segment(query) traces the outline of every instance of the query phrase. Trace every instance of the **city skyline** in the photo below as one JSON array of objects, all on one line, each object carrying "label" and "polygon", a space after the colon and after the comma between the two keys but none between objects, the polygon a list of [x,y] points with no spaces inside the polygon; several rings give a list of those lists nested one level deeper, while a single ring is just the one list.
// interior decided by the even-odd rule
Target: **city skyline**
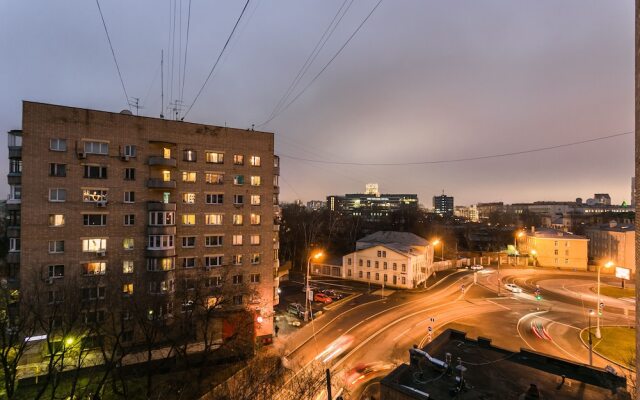
[{"label": "city skyline", "polygon": [[[443,4],[408,1],[400,3],[382,3],[329,67],[293,104],[260,130],[276,131],[276,153],[282,156],[282,201],[321,199],[328,194],[351,192],[369,182],[377,182],[389,192],[414,192],[426,200],[444,188],[461,204],[495,201],[571,200],[598,192],[609,192],[615,203],[628,202],[633,159],[630,135],[561,149],[478,161],[418,166],[341,166],[296,159],[365,163],[423,161],[493,155],[567,143],[633,131],[633,2],[623,1],[605,4],[594,1],[540,2],[516,5],[503,2]],[[2,52],[12,63],[2,64],[0,78],[5,89],[0,105],[0,128],[6,131],[20,127],[19,110],[23,99],[116,112],[127,107],[95,4],[77,1],[54,6],[21,4],[2,4]],[[250,3],[227,52],[186,121],[247,128],[265,121],[343,2],[335,1],[320,5],[292,2],[274,8],[258,2]],[[129,97],[141,97],[141,115],[157,116],[160,112],[160,51],[165,48],[165,67],[170,59],[167,53],[169,11],[166,4],[149,14],[151,2],[130,3],[101,4]],[[222,5],[194,4],[184,94],[185,107],[191,104],[243,6],[239,3]],[[293,94],[299,93],[355,30],[376,3],[354,3]],[[180,85],[168,85],[170,71],[165,68],[165,106]],[[0,196],[8,192],[6,185],[1,185]],[[52,16],[61,23],[51,25]]]}]

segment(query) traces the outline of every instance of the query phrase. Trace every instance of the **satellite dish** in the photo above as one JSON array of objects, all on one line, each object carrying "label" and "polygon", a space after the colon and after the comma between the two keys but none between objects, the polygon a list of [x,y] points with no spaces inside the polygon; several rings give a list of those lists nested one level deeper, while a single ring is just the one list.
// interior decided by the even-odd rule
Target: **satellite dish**
[{"label": "satellite dish", "polygon": [[122,109],[124,110],[120,111],[120,114],[129,115],[133,115],[131,111],[126,109]]}]

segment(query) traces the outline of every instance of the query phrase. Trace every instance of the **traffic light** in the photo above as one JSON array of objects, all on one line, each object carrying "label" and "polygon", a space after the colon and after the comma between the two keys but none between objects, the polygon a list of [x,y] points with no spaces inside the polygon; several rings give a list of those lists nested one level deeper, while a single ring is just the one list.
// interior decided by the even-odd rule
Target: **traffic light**
[{"label": "traffic light", "polygon": [[598,311],[599,315],[602,315],[603,313],[604,306],[604,302],[600,302],[599,304]]},{"label": "traffic light", "polygon": [[539,289],[536,289],[535,294],[535,296],[536,300],[540,301],[542,298],[541,293]]}]

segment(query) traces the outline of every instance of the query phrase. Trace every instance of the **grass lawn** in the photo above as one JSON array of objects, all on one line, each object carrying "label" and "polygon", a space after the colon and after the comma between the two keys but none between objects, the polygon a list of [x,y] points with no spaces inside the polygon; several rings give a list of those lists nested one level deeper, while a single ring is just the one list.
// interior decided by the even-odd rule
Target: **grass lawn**
[{"label": "grass lawn", "polygon": [[[615,298],[635,298],[635,289],[616,287],[614,286],[602,285],[600,290],[601,294],[607,296]],[[597,289],[594,287],[590,289],[595,293],[597,292]]]},{"label": "grass lawn", "polygon": [[[626,327],[601,327],[602,338],[598,340],[595,336],[595,328],[592,328],[593,349],[602,355],[620,364],[630,366],[635,356],[635,329]],[[588,330],[584,330],[581,335],[583,340],[588,344]]]}]

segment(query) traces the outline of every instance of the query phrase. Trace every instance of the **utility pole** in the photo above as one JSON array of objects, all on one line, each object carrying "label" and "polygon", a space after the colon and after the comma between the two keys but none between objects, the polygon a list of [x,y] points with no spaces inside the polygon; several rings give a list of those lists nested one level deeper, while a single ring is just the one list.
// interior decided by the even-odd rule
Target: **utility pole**
[{"label": "utility pole", "polygon": [[589,310],[588,319],[588,335],[589,355],[589,365],[592,366],[593,364],[592,355],[593,351],[592,340],[591,317],[593,313],[593,310]]},{"label": "utility pole", "polygon": [[327,398],[328,400],[332,400],[331,381],[330,369],[328,367],[326,370],[326,376],[327,394]]}]

